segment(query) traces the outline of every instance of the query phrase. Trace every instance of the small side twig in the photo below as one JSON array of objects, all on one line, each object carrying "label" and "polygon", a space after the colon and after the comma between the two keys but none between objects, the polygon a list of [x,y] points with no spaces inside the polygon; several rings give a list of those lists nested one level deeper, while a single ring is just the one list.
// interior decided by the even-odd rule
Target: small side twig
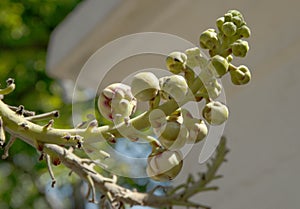
[{"label": "small side twig", "polygon": [[51,186],[52,188],[54,187],[56,182],[56,178],[55,177],[51,166],[51,162],[50,155],[46,154],[45,157],[47,165],[47,167],[49,172],[50,178],[51,176],[52,182]]},{"label": "small side twig", "polygon": [[11,146],[12,146],[16,139],[16,137],[15,136],[11,136],[9,141],[5,147],[4,148],[4,152],[2,156],[3,161],[5,158],[6,160],[9,155],[9,150]]},{"label": "small side twig", "polygon": [[50,119],[54,118],[58,118],[59,116],[59,111],[55,110],[56,111],[52,111],[47,113],[36,115],[29,116],[25,118],[27,120],[32,122],[35,121]]}]

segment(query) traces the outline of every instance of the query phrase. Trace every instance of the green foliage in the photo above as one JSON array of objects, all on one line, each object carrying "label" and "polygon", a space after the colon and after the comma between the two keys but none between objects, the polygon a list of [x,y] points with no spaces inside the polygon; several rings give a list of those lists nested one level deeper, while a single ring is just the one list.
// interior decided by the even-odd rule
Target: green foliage
[{"label": "green foliage", "polygon": [[[58,109],[65,112],[63,117],[55,122],[61,127],[70,125],[64,121],[69,121],[70,111],[64,111],[68,106],[63,103],[60,86],[45,74],[46,53],[49,37],[51,32],[63,19],[81,0],[45,0],[41,1],[37,0],[0,0],[0,82],[2,87],[5,86],[6,79],[10,77],[14,78],[18,86],[14,93],[6,97],[5,100],[9,105],[18,105],[23,104],[26,109],[34,110],[38,113]],[[45,198],[45,185],[50,185],[48,177],[46,181],[40,178],[43,174],[47,175],[45,163],[41,162],[37,162],[39,157],[37,152],[33,148],[26,144],[17,140],[10,151],[11,155],[6,161],[0,160],[0,209],[13,208],[53,208]],[[66,198],[65,207],[70,208],[71,201]]]}]

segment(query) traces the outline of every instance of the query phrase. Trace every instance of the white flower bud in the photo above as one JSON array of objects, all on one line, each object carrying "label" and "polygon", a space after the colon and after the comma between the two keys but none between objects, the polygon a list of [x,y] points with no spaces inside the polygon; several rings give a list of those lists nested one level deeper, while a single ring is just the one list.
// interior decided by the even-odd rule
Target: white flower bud
[{"label": "white flower bud", "polygon": [[173,75],[169,76],[163,77],[159,79],[163,99],[170,100],[168,99],[173,99],[178,102],[179,102],[185,99],[185,97],[188,91],[188,86],[186,81],[184,77],[179,75]]},{"label": "white flower bud", "polygon": [[130,115],[134,113],[136,106],[136,100],[132,95],[130,86],[120,83],[114,83],[105,88],[101,93],[98,99],[98,108],[100,112],[103,116],[104,117],[109,120],[113,120],[117,118],[122,120],[124,119],[128,119]]},{"label": "white flower bud", "polygon": [[209,124],[214,125],[220,125],[225,122],[228,118],[229,114],[228,108],[223,104],[220,102],[216,101],[212,101],[212,102],[207,103],[203,109],[202,114],[205,119]]},{"label": "white flower bud", "polygon": [[146,171],[149,177],[157,181],[168,181],[173,179],[178,175],[182,168],[183,162],[183,157],[180,151],[172,151],[166,150],[166,151],[156,154],[152,153],[148,158]]},{"label": "white flower bud", "polygon": [[143,101],[148,101],[154,98],[157,94],[159,89],[160,89],[159,84],[159,82],[157,78],[153,73],[149,72],[143,72],[136,74],[133,78],[133,79],[131,83],[131,90],[135,98],[136,97],[138,100]]}]

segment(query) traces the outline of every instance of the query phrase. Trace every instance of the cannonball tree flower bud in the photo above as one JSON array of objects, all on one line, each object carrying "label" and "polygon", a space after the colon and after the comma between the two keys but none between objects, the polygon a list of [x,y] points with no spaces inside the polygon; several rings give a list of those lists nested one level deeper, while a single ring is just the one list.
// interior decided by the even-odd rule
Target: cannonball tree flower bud
[{"label": "cannonball tree flower bud", "polygon": [[209,124],[214,125],[220,125],[225,122],[228,118],[229,114],[228,108],[223,104],[220,102],[216,101],[212,101],[208,103],[207,103],[203,109],[202,112],[202,114],[204,118]]},{"label": "cannonball tree flower bud", "polygon": [[166,76],[159,79],[161,91],[161,95],[163,99],[170,100],[168,99],[173,99],[178,102],[179,102],[185,99],[185,97],[188,91],[188,86],[186,81],[184,77],[180,75],[173,75],[169,76]]},{"label": "cannonball tree flower bud", "polygon": [[166,149],[171,150],[177,150],[183,147],[186,143],[186,141],[189,135],[188,131],[186,127],[182,126],[182,124],[177,121],[168,121],[166,124],[166,125],[160,135],[157,133],[159,136],[158,138],[160,142]]},{"label": "cannonball tree flower bud", "polygon": [[148,176],[154,180],[159,181],[169,181],[174,179],[180,172],[182,168],[183,164],[183,157],[181,152],[179,151],[173,151],[167,150],[162,152],[156,153],[152,153],[148,158],[146,171]]},{"label": "cannonball tree flower bud", "polygon": [[172,52],[167,56],[166,61],[167,69],[168,67],[169,71],[175,74],[178,74],[184,71],[185,67],[185,63],[187,59],[187,57],[184,53],[180,52]]},{"label": "cannonball tree flower bud", "polygon": [[249,46],[247,41],[242,40],[238,40],[234,42],[231,46],[233,55],[239,57],[245,57],[247,53],[249,50]]},{"label": "cannonball tree flower bud", "polygon": [[217,19],[216,24],[216,25],[221,32],[222,28],[222,27],[225,21],[224,17],[221,17]]},{"label": "cannonball tree flower bud", "polygon": [[154,98],[157,95],[159,88],[160,90],[158,78],[152,73],[150,72],[142,72],[137,74],[133,77],[131,84],[131,89],[132,93],[137,100],[144,101],[148,101]]},{"label": "cannonball tree flower bud", "polygon": [[134,113],[136,106],[136,100],[132,94],[131,91],[131,87],[127,85],[120,83],[114,83],[105,88],[100,94],[99,98],[98,99],[98,108],[103,117],[109,120],[114,120],[116,116],[123,118],[129,118],[129,116],[133,113]]},{"label": "cannonball tree flower bud", "polygon": [[248,27],[245,25],[241,26],[237,31],[237,34],[244,38],[249,38],[251,34],[251,32],[249,28],[250,27]]},{"label": "cannonball tree flower bud", "polygon": [[216,99],[220,95],[222,91],[222,87],[220,83],[219,83],[217,79],[213,78],[212,77],[209,81],[204,83],[205,86],[204,86],[207,93],[209,97],[209,98],[214,99]]},{"label": "cannonball tree flower bud", "polygon": [[187,56],[186,65],[187,67],[191,68],[191,69],[196,67],[200,65],[202,60],[204,59],[202,55],[201,54],[200,49],[198,47],[194,47],[194,48],[187,49],[185,52],[186,56]]},{"label": "cannonball tree flower bud", "polygon": [[251,79],[251,73],[249,69],[246,66],[242,65],[236,69],[230,70],[231,80],[233,84],[238,85],[243,85],[248,83]]},{"label": "cannonball tree flower bud", "polygon": [[210,50],[214,48],[215,48],[218,43],[218,39],[216,31],[213,29],[209,29],[205,31],[200,35],[199,41],[200,39],[199,43],[200,41],[200,46],[205,49],[210,49]]},{"label": "cannonball tree flower bud", "polygon": [[219,55],[215,55],[215,56],[211,58],[211,62],[214,67],[216,74],[215,72],[215,76],[219,78],[220,77],[221,77],[227,73],[229,65],[228,60],[223,57]]},{"label": "cannonball tree flower bud", "polygon": [[181,109],[183,120],[183,125],[187,128],[189,132],[189,136],[186,141],[186,143],[197,143],[201,141],[206,137],[208,133],[208,129],[206,125],[203,120],[195,118],[192,115],[189,111],[185,109]]},{"label": "cannonball tree flower bud", "polygon": [[165,124],[166,126],[167,121],[165,113],[161,110],[159,109],[155,109],[151,111],[149,115],[149,121],[151,125],[152,128],[157,130],[160,129],[158,130],[164,129]]},{"label": "cannonball tree flower bud", "polygon": [[230,37],[234,35],[235,35],[235,34],[237,30],[237,28],[235,24],[231,22],[225,22],[222,27],[222,30],[224,34],[228,37]]}]

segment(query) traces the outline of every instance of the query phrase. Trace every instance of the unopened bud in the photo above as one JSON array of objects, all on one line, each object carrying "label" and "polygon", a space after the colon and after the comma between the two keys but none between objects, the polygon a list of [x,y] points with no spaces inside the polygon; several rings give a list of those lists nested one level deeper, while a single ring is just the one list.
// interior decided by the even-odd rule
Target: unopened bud
[{"label": "unopened bud", "polygon": [[144,101],[148,101],[154,98],[157,94],[159,89],[160,89],[159,84],[159,82],[157,78],[153,73],[149,72],[143,72],[136,74],[133,78],[133,79],[131,83],[131,90],[135,98],[136,96],[137,100]]},{"label": "unopened bud", "polygon": [[188,86],[186,81],[184,77],[179,75],[173,75],[169,76],[163,77],[159,79],[161,88],[162,98],[167,100],[172,99],[173,99],[178,102],[184,100],[186,95],[188,91]]},{"label": "unopened bud", "polygon": [[229,114],[228,108],[223,104],[220,102],[216,101],[212,101],[212,102],[207,103],[203,109],[202,114],[205,119],[209,124],[214,125],[220,125],[225,122],[228,118]]},{"label": "unopened bud", "polygon": [[232,47],[232,52],[234,56],[241,57],[245,57],[247,53],[249,50],[249,46],[247,41],[241,40],[237,40],[237,41],[233,43],[231,49]]},{"label": "unopened bud", "polygon": [[215,55],[215,56],[211,58],[211,62],[215,69],[216,73],[216,77],[221,77],[227,73],[229,64],[227,60],[223,57],[219,55]]},{"label": "unopened bud", "polygon": [[187,57],[184,53],[180,52],[172,52],[171,55],[170,53],[166,59],[166,63],[167,67],[170,71],[171,72],[175,74],[178,74],[184,71],[185,67],[185,63],[187,59]]},{"label": "unopened bud", "polygon": [[232,83],[236,85],[243,85],[248,83],[251,79],[251,73],[249,69],[246,66],[242,65],[235,69],[230,71],[231,79]]},{"label": "unopened bud", "polygon": [[222,27],[222,30],[224,34],[228,37],[230,37],[234,35],[235,35],[235,34],[237,30],[237,28],[235,24],[231,22],[225,22]]},{"label": "unopened bud", "polygon": [[175,178],[180,172],[182,168],[183,164],[183,157],[180,151],[172,151],[166,150],[166,151],[159,153],[152,153],[148,158],[146,171],[149,177],[157,181],[169,181]]},{"label": "unopened bud", "polygon": [[209,29],[205,31],[200,35],[200,46],[205,49],[210,49],[210,50],[214,48],[215,48],[218,43],[218,39],[216,31],[213,29]]}]

